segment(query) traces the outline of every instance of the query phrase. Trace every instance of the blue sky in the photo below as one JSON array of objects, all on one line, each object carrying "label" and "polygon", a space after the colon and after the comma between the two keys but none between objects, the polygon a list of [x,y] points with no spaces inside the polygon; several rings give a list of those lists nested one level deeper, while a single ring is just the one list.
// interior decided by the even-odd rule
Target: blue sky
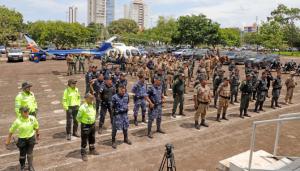
[{"label": "blue sky", "polygon": [[[158,16],[177,17],[182,15],[203,13],[204,14],[213,20],[221,24],[221,27],[240,27],[253,24],[257,15],[259,21],[266,20],[266,18],[274,8],[276,8],[279,3],[283,3],[290,7],[296,7],[300,8],[300,0],[145,0],[149,7],[149,25],[155,25]],[[78,19],[80,23],[85,23],[87,20],[87,0],[0,0],[0,4],[18,10],[23,14],[25,21],[48,20],[61,20],[66,21],[66,14],[68,7],[73,5],[79,7],[79,14]],[[129,4],[131,0],[116,0],[116,18],[123,18],[123,4]]]}]

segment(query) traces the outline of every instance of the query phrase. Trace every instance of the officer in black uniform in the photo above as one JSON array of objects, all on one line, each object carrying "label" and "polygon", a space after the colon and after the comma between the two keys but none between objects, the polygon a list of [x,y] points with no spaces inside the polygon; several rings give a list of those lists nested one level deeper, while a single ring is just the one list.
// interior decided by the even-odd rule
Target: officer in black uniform
[{"label": "officer in black uniform", "polygon": [[[266,72],[263,72],[262,75],[261,79],[258,81],[257,88],[257,97],[255,105],[255,108],[254,112],[260,113],[259,112],[259,111],[263,111],[263,104],[266,98],[267,92],[268,91],[267,84]],[[259,106],[259,110],[258,108]]]},{"label": "officer in black uniform", "polygon": [[127,93],[127,86],[128,82],[126,78],[126,73],[122,73],[121,72],[120,77],[116,82],[115,86],[117,91],[118,91],[118,88],[122,86],[124,86],[126,90]]},{"label": "officer in black uniform", "polygon": [[[277,107],[281,108],[280,104],[279,106],[278,103],[278,99],[279,99],[282,87],[281,72],[279,71],[277,71],[277,76],[274,80],[273,82],[272,97],[271,106],[274,110]],[[274,105],[275,102],[275,107]]]},{"label": "officer in black uniform", "polygon": [[107,112],[108,111],[110,115],[111,125],[112,123],[112,97],[116,92],[116,90],[114,86],[113,87],[112,78],[110,74],[109,76],[105,77],[105,84],[101,84],[104,86],[101,86],[100,91],[101,104],[100,117],[99,127],[98,134],[101,134],[102,132],[103,126],[105,121],[105,117]]},{"label": "officer in black uniform", "polygon": [[97,66],[95,65],[91,65],[89,68],[89,70],[86,74],[85,76],[86,88],[85,94],[90,93],[90,85],[92,80],[97,78],[97,72],[96,74],[97,70]]},{"label": "officer in black uniform", "polygon": [[104,77],[102,73],[97,73],[98,76],[97,79],[94,79],[91,84],[91,89],[96,100],[96,119],[99,115],[99,110],[101,102],[100,97],[100,90],[104,83]]},{"label": "officer in black uniform", "polygon": [[246,76],[246,80],[242,81],[240,88],[241,94],[243,95],[241,95],[240,112],[240,117],[243,118],[245,117],[243,116],[249,117],[251,116],[247,114],[247,112],[248,108],[250,99],[251,99],[252,87],[251,74],[247,74]]}]

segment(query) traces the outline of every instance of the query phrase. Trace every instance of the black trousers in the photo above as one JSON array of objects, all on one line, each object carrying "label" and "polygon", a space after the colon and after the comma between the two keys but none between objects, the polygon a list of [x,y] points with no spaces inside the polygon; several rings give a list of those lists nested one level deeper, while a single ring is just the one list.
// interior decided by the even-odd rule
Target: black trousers
[{"label": "black trousers", "polygon": [[71,134],[71,133],[72,121],[73,123],[73,133],[77,132],[78,127],[78,123],[76,119],[76,117],[78,112],[79,106],[69,106],[69,107],[66,113],[66,130],[67,134]]},{"label": "black trousers", "polygon": [[111,125],[112,125],[113,118],[112,117],[112,110],[110,106],[111,105],[109,105],[106,103],[102,103],[101,106],[100,115],[99,126],[101,129],[104,124],[107,111],[108,111],[109,115],[110,115]]},{"label": "black trousers", "polygon": [[81,148],[84,149],[86,148],[87,144],[88,143],[89,143],[89,147],[90,146],[95,144],[95,123],[93,124],[85,124],[81,123]]},{"label": "black trousers", "polygon": [[31,156],[32,157],[33,150],[35,143],[35,136],[30,137],[32,138],[19,138],[17,144],[18,149],[19,148],[20,154],[19,161],[22,169],[24,166],[25,168],[26,156],[29,157]]}]

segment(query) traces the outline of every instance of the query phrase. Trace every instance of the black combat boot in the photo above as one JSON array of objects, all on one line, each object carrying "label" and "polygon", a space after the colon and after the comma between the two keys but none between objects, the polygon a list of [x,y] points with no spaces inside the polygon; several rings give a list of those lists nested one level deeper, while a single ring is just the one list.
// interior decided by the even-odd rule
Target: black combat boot
[{"label": "black combat boot", "polygon": [[128,135],[128,130],[126,129],[127,130],[123,130],[124,138],[124,143],[129,144],[127,145],[132,145],[132,142],[129,140]]},{"label": "black combat boot", "polygon": [[159,120],[157,123],[157,132],[163,134],[165,134],[165,130],[164,132],[161,128],[161,122]]},{"label": "black combat boot", "polygon": [[148,123],[148,131],[147,136],[152,139],[153,137],[151,130],[152,128],[152,120],[149,120]]},{"label": "black combat boot", "polygon": [[113,138],[112,141],[112,148],[115,149],[117,148],[117,146],[115,138]]},{"label": "black combat boot", "polygon": [[20,165],[20,169],[21,171],[25,171],[25,166],[26,158],[24,157],[25,158],[21,158],[19,159]]},{"label": "black combat boot", "polygon": [[222,116],[223,121],[224,120],[228,120],[227,116],[226,118],[226,113],[223,113]]},{"label": "black combat boot", "polygon": [[217,122],[221,122],[220,118],[220,114],[217,114],[216,122],[217,120]]},{"label": "black combat boot", "polygon": [[259,103],[258,101],[255,103],[255,107],[254,112],[259,113],[258,109],[257,111]]},{"label": "black combat boot", "polygon": [[88,158],[86,153],[86,149],[85,148],[81,148],[81,152],[82,160],[84,161],[88,161]]},{"label": "black combat boot", "polygon": [[138,126],[137,116],[134,116],[134,122],[135,126]]},{"label": "black combat boot", "polygon": [[176,118],[175,112],[174,114],[173,112],[171,116],[174,118]]},{"label": "black combat boot", "polygon": [[205,119],[202,119],[201,121],[201,125],[205,127],[209,127],[209,126],[205,121]]},{"label": "black combat boot", "polygon": [[272,98],[271,103],[271,108],[276,109],[274,105],[275,101],[274,98]]},{"label": "black combat boot", "polygon": [[143,123],[147,123],[145,117],[145,115],[142,116],[142,121]]},{"label": "black combat boot", "polygon": [[275,106],[279,108],[281,108],[280,104],[279,106],[278,103],[278,98],[276,98],[275,101]]},{"label": "black combat boot", "polygon": [[103,125],[101,124],[99,124],[98,134],[102,134],[103,129]]},{"label": "black combat boot", "polygon": [[195,128],[198,130],[200,130],[200,126],[198,121],[195,121]]}]

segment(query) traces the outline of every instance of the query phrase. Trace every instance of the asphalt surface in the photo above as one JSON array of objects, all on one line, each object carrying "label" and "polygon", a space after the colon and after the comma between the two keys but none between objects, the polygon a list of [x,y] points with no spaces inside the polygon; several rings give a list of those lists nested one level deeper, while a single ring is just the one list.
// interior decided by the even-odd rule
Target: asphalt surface
[{"label": "asphalt surface", "polygon": [[[63,91],[69,78],[74,78],[78,80],[78,86],[82,96],[85,89],[84,74],[66,76],[66,61],[49,61],[37,63],[26,62],[19,63],[0,63],[0,136],[1,140],[0,149],[0,170],[16,170],[18,166],[18,151],[14,143],[7,148],[3,145],[10,125],[15,119],[14,106],[14,98],[20,90],[20,86],[23,81],[30,81],[33,85],[32,90],[36,96],[39,108],[38,118],[40,125],[41,140],[34,150],[34,163],[36,170],[100,170],[113,171],[118,170],[149,171],[158,170],[161,161],[165,150],[165,143],[171,143],[175,146],[174,151],[177,170],[191,171],[200,170],[214,171],[218,165],[218,161],[248,150],[250,146],[251,128],[253,121],[277,118],[281,114],[297,112],[300,106],[300,88],[296,88],[293,105],[282,105],[283,108],[274,110],[270,108],[270,98],[265,104],[265,111],[258,114],[252,112],[254,101],[249,107],[252,118],[240,119],[238,113],[239,104],[230,105],[228,113],[230,121],[215,122],[216,109],[210,107],[207,119],[211,127],[198,130],[194,129],[193,117],[195,112],[193,108],[192,93],[193,89],[189,87],[185,99],[185,112],[187,116],[174,119],[170,117],[173,99],[169,89],[167,101],[163,109],[163,122],[162,127],[168,134],[154,134],[154,139],[146,138],[146,125],[140,123],[137,127],[132,124],[133,103],[131,99],[129,113],[131,121],[129,138],[134,144],[130,146],[122,143],[123,137],[120,131],[117,137],[119,147],[115,150],[111,148],[111,133],[109,117],[105,124],[106,129],[102,135],[97,134],[96,147],[100,154],[99,156],[89,156],[89,162],[82,162],[80,154],[80,139],[73,137],[72,141],[65,140],[65,113],[60,103],[62,98]],[[279,146],[279,155],[300,156],[300,127],[299,122],[286,122],[282,129]],[[275,134],[275,125],[258,126],[257,135],[256,151],[262,149],[272,153]],[[130,90],[137,78],[128,76]],[[280,101],[283,102],[286,89],[283,88]],[[239,66],[242,70],[240,78],[244,78],[243,66]],[[287,75],[283,75],[284,81]]]}]

